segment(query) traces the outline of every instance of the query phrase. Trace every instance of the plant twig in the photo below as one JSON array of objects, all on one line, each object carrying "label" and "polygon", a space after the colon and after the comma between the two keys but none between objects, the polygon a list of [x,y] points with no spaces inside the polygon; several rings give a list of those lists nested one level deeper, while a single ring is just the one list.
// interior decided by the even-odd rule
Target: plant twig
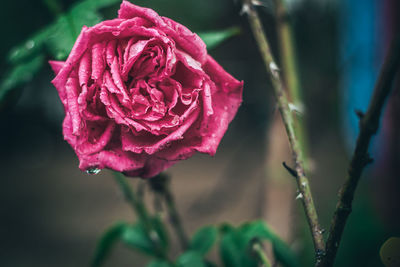
[{"label": "plant twig", "polygon": [[262,243],[258,240],[254,240],[252,243],[252,248],[254,252],[257,256],[258,261],[259,260],[263,267],[271,267],[271,264],[269,259],[263,248]]},{"label": "plant twig", "polygon": [[167,208],[171,224],[178,238],[181,247],[184,252],[189,246],[189,241],[187,236],[185,232],[178,212],[175,203],[174,198],[169,187],[169,177],[164,174],[160,174],[152,179],[150,179],[150,183],[151,187],[155,192],[159,194],[164,198]]},{"label": "plant twig", "polygon": [[159,240],[157,233],[153,228],[151,219],[143,202],[140,197],[135,196],[135,193],[131,189],[125,177],[122,173],[118,172],[113,172],[115,179],[121,190],[125,199],[131,206],[133,210],[137,215],[139,220],[142,224],[145,230],[147,235],[152,242],[152,244],[156,252],[160,257],[168,259],[166,252],[160,247]]},{"label": "plant twig", "polygon": [[120,187],[124,197],[126,201],[130,204],[132,208],[144,225],[150,225],[149,220],[149,216],[145,207],[142,201],[139,200],[131,189],[123,174],[118,172],[113,172],[116,181]]},{"label": "plant twig", "polygon": [[364,168],[371,160],[368,154],[368,149],[371,138],[377,132],[382,111],[385,101],[391,91],[392,83],[400,66],[400,37],[392,41],[389,51],[386,57],[382,68],[366,113],[362,115],[359,111],[360,125],[360,131],[358,136],[354,153],[349,166],[347,178],[339,193],[339,199],[333,217],[326,246],[326,254],[317,266],[333,266],[333,265],[344,228],[348,217],[352,209],[352,203],[357,185],[359,181]]},{"label": "plant twig", "polygon": [[278,107],[285,127],[295,164],[295,168],[297,175],[296,181],[298,189],[302,196],[302,202],[306,215],[307,219],[312,235],[317,261],[324,254],[325,246],[321,229],[318,219],[311,192],[308,179],[305,174],[304,167],[304,162],[301,151],[301,147],[294,131],[294,119],[288,105],[288,101],[283,83],[276,62],[273,57],[258,14],[253,5],[251,0],[242,0],[243,4],[243,12],[246,13],[252,30],[257,43],[265,65],[273,86],[273,91],[278,103]]}]

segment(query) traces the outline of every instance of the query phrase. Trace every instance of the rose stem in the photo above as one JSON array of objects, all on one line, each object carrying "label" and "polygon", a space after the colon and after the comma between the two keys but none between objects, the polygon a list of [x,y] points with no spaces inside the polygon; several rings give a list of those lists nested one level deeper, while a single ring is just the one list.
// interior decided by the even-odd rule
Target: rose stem
[{"label": "rose stem", "polygon": [[253,243],[252,248],[255,253],[256,253],[259,260],[262,264],[263,267],[271,267],[271,264],[269,259],[265,252],[264,252],[262,244],[257,240]]},{"label": "rose stem", "polygon": [[189,246],[189,242],[184,230],[178,211],[177,211],[173,195],[172,195],[169,184],[170,184],[170,177],[164,174],[159,174],[159,175],[149,180],[151,188],[153,189],[153,191],[159,194],[164,198],[167,208],[169,216],[170,221],[180,243],[181,248],[185,251]]},{"label": "rose stem", "polygon": [[122,174],[118,172],[114,172],[115,179],[118,184],[120,187],[125,199],[131,206],[142,222],[145,223],[149,221],[149,216],[145,207],[142,201],[139,201],[139,200],[131,189],[123,174]]},{"label": "rose stem", "polygon": [[260,51],[261,55],[271,80],[274,94],[277,101],[279,110],[285,127],[295,164],[295,170],[297,185],[301,199],[312,235],[317,260],[322,256],[325,250],[325,245],[317,214],[312,197],[308,179],[305,174],[304,167],[304,162],[301,151],[301,147],[294,131],[294,119],[289,107],[284,85],[280,76],[278,67],[273,57],[258,14],[250,0],[242,0],[243,4],[243,10],[247,15],[249,22]]},{"label": "rose stem", "polygon": [[166,258],[165,252],[161,249],[158,244],[158,240],[154,240],[154,234],[151,233],[156,233],[152,228],[150,218],[143,202],[136,197],[134,193],[131,189],[125,177],[122,173],[118,172],[113,172],[115,179],[121,190],[126,201],[129,203],[143,225],[148,236],[152,241],[154,248],[161,257]]},{"label": "rose stem", "polygon": [[372,160],[367,153],[371,138],[377,132],[382,111],[386,98],[388,97],[392,87],[391,85],[400,66],[400,37],[398,37],[391,42],[390,48],[380,72],[369,106],[365,114],[358,112],[360,119],[360,131],[357,140],[355,149],[348,170],[347,178],[339,193],[339,198],[332,220],[326,245],[326,254],[316,266],[333,266],[333,265],[344,228],[352,209],[352,203],[357,185],[360,179],[363,170],[365,166],[372,162]]}]

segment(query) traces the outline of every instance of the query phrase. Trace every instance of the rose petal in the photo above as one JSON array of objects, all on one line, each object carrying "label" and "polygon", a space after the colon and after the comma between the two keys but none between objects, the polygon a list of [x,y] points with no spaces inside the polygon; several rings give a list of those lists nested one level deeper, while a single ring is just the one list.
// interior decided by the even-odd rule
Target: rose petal
[{"label": "rose petal", "polygon": [[92,47],[92,51],[91,49],[92,55],[92,72],[91,77],[94,81],[95,80],[101,79],[101,75],[102,75],[105,68],[105,62],[104,58],[105,50],[105,42],[101,42],[99,43],[95,43]]},{"label": "rose petal", "polygon": [[56,75],[57,75],[63,66],[64,66],[65,62],[63,61],[56,61],[50,60],[49,63],[52,69]]},{"label": "rose petal", "polygon": [[173,141],[182,139],[184,134],[192,125],[197,119],[199,114],[199,111],[192,113],[178,128],[167,136],[161,139],[155,138],[138,138],[127,131],[123,131],[121,134],[121,138],[123,150],[132,152],[136,153],[140,153],[144,152],[150,155],[155,153],[162,149]]},{"label": "rose petal", "polygon": [[180,160],[190,157],[197,151],[214,154],[222,137],[240,105],[243,83],[238,81],[229,74],[209,56],[201,39],[185,27],[167,18],[160,17],[154,10],[138,7],[124,0],[119,11],[119,18],[102,22],[90,28],[84,26],[66,62],[50,62],[56,76],[53,82],[58,91],[66,113],[63,128],[64,137],[73,148],[78,156],[81,170],[93,168],[109,168],[133,176],[152,177]]},{"label": "rose petal", "polygon": [[88,46],[92,30],[88,27],[84,26],[73,47],[65,63],[56,76],[52,81],[53,85],[58,89],[61,99],[65,98],[64,86],[72,70],[85,52]]},{"label": "rose petal", "polygon": [[[105,148],[111,139],[116,126],[114,122],[109,122],[105,129],[100,129],[102,128],[97,127],[99,131],[103,131],[103,132],[98,138],[98,140],[92,140],[96,142],[93,143],[89,141],[92,141],[90,140],[89,140],[90,136],[85,136],[84,141],[83,139],[77,148],[77,153],[82,154],[92,154],[100,151]],[[86,128],[87,134],[90,134],[91,130],[87,129]],[[90,138],[93,139],[95,138]]]},{"label": "rose petal", "polygon": [[72,124],[72,132],[74,135],[78,135],[81,127],[81,120],[79,112],[79,107],[77,98],[78,98],[79,85],[78,80],[77,78],[68,78],[67,82],[65,86],[67,104],[66,109],[66,113],[67,111],[70,115]]},{"label": "rose petal", "polygon": [[201,63],[205,63],[207,54],[206,46],[199,36],[198,36],[182,25],[169,19],[164,17],[160,17],[155,11],[150,9],[137,6],[127,1],[123,1],[118,12],[118,17],[121,19],[130,19],[136,17],[141,17],[153,23],[155,28],[157,28],[163,31],[170,36],[171,39],[175,40],[176,44]]},{"label": "rose petal", "polygon": [[209,55],[208,54],[206,63],[202,66],[205,72],[216,85],[216,88],[223,91],[228,93],[228,94],[233,92],[233,93],[237,94],[242,95],[243,84],[244,83],[237,80],[231,75],[227,72]]},{"label": "rose petal", "polygon": [[215,92],[212,93],[214,115],[209,117],[208,124],[207,123],[208,132],[203,136],[202,143],[199,147],[195,148],[200,152],[207,153],[211,155],[215,154],[219,143],[226,131],[230,122],[236,114],[239,107],[242,101],[243,82],[240,82],[235,79],[229,74],[217,63],[209,55],[207,63],[203,67],[212,80],[215,81]]},{"label": "rose petal", "polygon": [[119,149],[115,149],[111,151],[107,150],[101,151],[97,153],[88,155],[84,154],[78,154],[79,159],[80,161],[79,168],[84,171],[93,168],[98,168],[100,169],[109,168],[116,171],[122,172],[136,170],[140,169],[144,167],[146,161],[146,157],[129,152],[125,152]]},{"label": "rose petal", "polygon": [[85,53],[82,57],[79,63],[79,68],[78,72],[79,84],[80,86],[87,85],[90,77],[91,69],[90,54],[89,52],[85,52]]},{"label": "rose petal", "polygon": [[135,177],[136,176],[144,178],[149,178],[153,177],[172,166],[173,165],[179,161],[169,161],[153,157],[147,160],[144,167],[134,170],[126,172],[123,173],[127,176]]}]

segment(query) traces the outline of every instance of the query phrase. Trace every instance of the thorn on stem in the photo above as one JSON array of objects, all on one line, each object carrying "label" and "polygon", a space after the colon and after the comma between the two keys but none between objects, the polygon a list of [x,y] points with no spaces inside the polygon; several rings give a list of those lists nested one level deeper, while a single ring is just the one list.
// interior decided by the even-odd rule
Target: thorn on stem
[{"label": "thorn on stem", "polygon": [[298,176],[296,171],[292,168],[287,165],[286,162],[283,162],[282,164],[287,171],[295,178],[299,177]]},{"label": "thorn on stem", "polygon": [[360,120],[363,119],[364,115],[365,116],[364,112],[358,109],[357,110],[356,108],[355,113]]},{"label": "thorn on stem", "polygon": [[239,14],[241,15],[248,14],[249,14],[250,10],[250,5],[248,3],[244,3],[241,10]]},{"label": "thorn on stem", "polygon": [[288,106],[291,112],[295,111],[297,114],[302,115],[304,114],[304,105],[301,103],[293,104],[295,103],[288,103]]},{"label": "thorn on stem", "polygon": [[273,75],[274,78],[278,79],[279,77],[279,73],[280,69],[279,68],[276,64],[276,63],[272,61],[269,65],[270,70],[272,75]]},{"label": "thorn on stem", "polygon": [[364,160],[364,165],[366,166],[372,163],[373,163],[374,159],[368,154],[367,154]]},{"label": "thorn on stem", "polygon": [[298,194],[295,199],[298,200],[298,199],[302,199],[303,198],[303,194],[301,192],[299,193]]},{"label": "thorn on stem", "polygon": [[257,0],[252,0],[251,3],[255,6],[265,6],[265,3],[261,2],[263,1]]}]

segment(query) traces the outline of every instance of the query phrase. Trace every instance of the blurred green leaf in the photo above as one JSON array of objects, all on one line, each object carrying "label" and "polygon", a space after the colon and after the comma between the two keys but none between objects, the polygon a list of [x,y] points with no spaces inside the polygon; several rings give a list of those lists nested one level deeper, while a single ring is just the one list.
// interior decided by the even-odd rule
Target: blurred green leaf
[{"label": "blurred green leaf", "polygon": [[49,30],[46,42],[46,47],[53,57],[57,60],[65,60],[74,45],[76,39],[81,31],[83,26],[87,26],[89,27],[101,22],[102,18],[96,10],[101,6],[92,1],[84,1],[75,5],[75,6],[71,8],[69,12],[64,15],[59,17],[57,21]]},{"label": "blurred green leaf", "polygon": [[25,83],[29,82],[40,69],[44,62],[44,58],[42,55],[38,55],[27,62],[23,64],[16,65],[9,73],[7,73],[4,77],[0,84],[0,105],[3,103],[14,88],[21,86]]},{"label": "blurred green leaf", "polygon": [[102,8],[107,7],[114,4],[120,4],[123,2],[120,0],[86,0],[82,2],[82,5],[84,5],[84,8],[95,9],[97,10]]},{"label": "blurred green leaf", "polygon": [[149,255],[155,256],[157,255],[152,242],[150,238],[149,238],[143,225],[139,222],[129,227],[125,228],[123,233],[122,234],[122,241],[126,244],[145,253]]},{"label": "blurred green leaf", "polygon": [[[154,245],[156,241],[150,239],[144,226],[141,222],[139,222],[133,225],[121,222],[115,224],[106,231],[98,243],[95,254],[93,258],[91,266],[93,267],[97,267],[102,265],[114,246],[119,240],[128,246],[152,256],[160,256],[159,253]],[[161,221],[157,216],[151,220],[151,226],[155,229],[155,233],[158,238],[153,239],[158,240],[165,250],[168,244],[168,240],[166,235],[166,231]],[[153,261],[151,266],[169,267],[168,262],[158,261]]]},{"label": "blurred green leaf", "polygon": [[159,260],[155,260],[146,265],[146,267],[172,267],[175,266],[171,264],[167,261]]},{"label": "blurred green leaf", "polygon": [[220,244],[220,256],[225,267],[257,267],[257,261],[249,256],[248,253],[247,245],[246,241],[241,233],[236,229],[230,226],[225,225],[222,231],[222,236]]},{"label": "blurred green leaf", "polygon": [[237,228],[228,225],[224,225],[221,229],[222,235],[220,247],[220,255],[225,266],[231,266],[235,267],[244,266],[248,267],[257,266],[257,261],[251,254],[251,241],[256,238],[262,240],[269,240],[272,244],[275,257],[283,266],[294,267],[299,266],[295,255],[284,241],[283,241],[262,221],[255,221],[244,224]]},{"label": "blurred green leaf", "polygon": [[58,18],[55,22],[34,34],[28,39],[21,44],[12,49],[8,56],[9,63],[16,64],[24,60],[42,50],[45,45],[55,59],[60,60],[65,59],[72,48],[76,38],[84,25],[88,26],[92,26],[100,22],[102,18],[98,12],[99,9],[109,6],[113,4],[121,3],[121,0],[87,0],[76,4],[66,13]]},{"label": "blurred green leaf", "polygon": [[204,267],[208,266],[204,263],[203,257],[199,252],[195,251],[188,251],[179,256],[179,257],[176,262],[178,267]]},{"label": "blurred green leaf", "polygon": [[285,242],[278,238],[271,240],[273,246],[273,250],[275,257],[283,266],[292,267],[297,267],[299,266],[299,262],[296,255],[295,254]]},{"label": "blurred green leaf", "polygon": [[214,49],[215,48],[228,39],[239,34],[240,34],[241,30],[239,27],[232,27],[227,29],[218,31],[203,32],[199,32],[198,35],[199,35],[206,45],[208,50]]},{"label": "blurred green leaf", "polygon": [[265,222],[260,220],[261,221],[256,221],[248,223],[242,225],[240,230],[244,237],[246,242],[250,242],[254,238],[268,240],[272,243],[273,249],[274,254],[276,259],[285,266],[291,267],[295,267],[299,266],[298,261],[296,256],[287,244],[276,234],[275,234]]},{"label": "blurred green leaf", "polygon": [[214,263],[206,259],[205,260],[206,267],[217,267],[217,264]]},{"label": "blurred green leaf", "polygon": [[83,26],[92,26],[100,22],[102,18],[98,12],[99,9],[114,4],[121,3],[121,0],[85,0],[76,4],[67,12],[61,16],[53,23],[34,34],[21,44],[12,49],[7,57],[9,63],[14,66],[10,72],[3,79],[0,84],[0,103],[5,96],[15,88],[31,81],[36,73],[41,67],[47,51],[52,58],[58,60],[65,60],[72,48],[75,41]]},{"label": "blurred green leaf", "polygon": [[207,226],[198,230],[194,235],[190,243],[190,249],[198,252],[202,254],[203,255],[205,254],[211,249],[215,242],[217,238],[218,231],[216,227],[214,226]]},{"label": "blurred green leaf", "polygon": [[30,38],[29,38],[21,44],[11,49],[9,54],[7,58],[10,64],[17,64],[39,53],[42,49],[44,44],[48,37],[50,27],[47,27],[34,35]]},{"label": "blurred green leaf", "polygon": [[129,226],[129,225],[123,222],[118,222],[120,223],[117,223],[112,226],[107,230],[105,232],[100,239],[97,245],[95,253],[93,258],[91,264],[92,267],[98,267],[102,265],[107,257],[108,256],[115,245],[121,238],[121,237],[124,232]]}]

